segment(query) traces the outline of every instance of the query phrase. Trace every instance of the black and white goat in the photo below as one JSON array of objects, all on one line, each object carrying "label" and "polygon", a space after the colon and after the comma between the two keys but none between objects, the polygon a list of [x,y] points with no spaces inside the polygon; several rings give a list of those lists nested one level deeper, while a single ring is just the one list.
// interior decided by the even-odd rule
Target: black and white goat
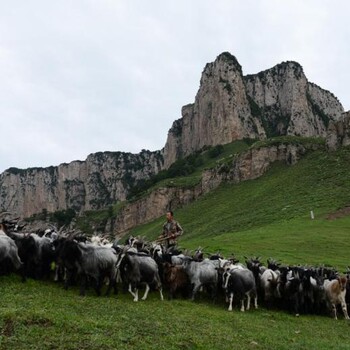
[{"label": "black and white goat", "polygon": [[132,295],[136,303],[139,300],[138,295],[138,290],[142,284],[146,286],[145,293],[141,299],[146,301],[151,286],[152,286],[159,290],[161,300],[163,300],[162,286],[158,270],[158,266],[155,260],[150,256],[146,254],[133,251],[124,251],[120,254],[117,266],[119,270],[124,283],[129,284],[129,291]]},{"label": "black and white goat", "polygon": [[[257,293],[255,280],[254,276],[252,272],[246,268],[238,267],[239,268],[234,268],[224,272],[223,277],[223,286],[229,298],[229,304],[228,311],[232,311],[232,306],[234,294],[238,297],[241,302],[241,311],[243,312],[250,309],[250,303],[252,296],[254,299],[254,305],[256,309],[258,308],[257,299]],[[244,304],[245,295],[247,298],[247,305],[245,309]]]}]

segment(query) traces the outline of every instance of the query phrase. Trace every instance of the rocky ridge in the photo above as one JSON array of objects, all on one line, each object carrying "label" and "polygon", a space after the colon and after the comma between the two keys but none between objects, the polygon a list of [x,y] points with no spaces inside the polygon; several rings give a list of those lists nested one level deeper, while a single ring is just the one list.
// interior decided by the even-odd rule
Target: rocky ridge
[{"label": "rocky ridge", "polygon": [[147,179],[158,172],[163,166],[163,159],[160,152],[144,151],[137,155],[119,152],[100,152],[89,155],[85,161],[74,161],[68,164],[62,164],[56,167],[40,168],[31,168],[23,170],[11,167],[0,175],[0,210],[6,210],[17,214],[22,217],[27,217],[40,212],[44,209],[50,212],[72,208],[78,213],[87,210],[93,210],[103,208],[116,202],[125,200],[128,192],[135,182],[141,179]]},{"label": "rocky ridge", "polygon": [[[11,168],[0,174],[0,210],[8,210],[23,218],[46,210],[50,212],[71,208],[80,213],[89,210],[100,209],[126,199],[131,188],[140,181],[146,180],[161,170],[166,169],[179,158],[186,156],[207,146],[230,143],[236,140],[247,138],[260,140],[271,136],[286,135],[326,137],[328,125],[332,125],[342,118],[343,107],[333,94],[308,81],[301,66],[295,62],[284,62],[260,73],[244,76],[240,65],[235,57],[226,52],[218,56],[215,61],[206,65],[202,73],[200,84],[194,103],[186,105],[182,108],[182,117],[174,122],[168,133],[168,138],[163,149],[155,152],[143,151],[138,154],[115,152],[103,152],[92,154],[84,161],[76,161],[54,167],[23,169]],[[171,195],[173,199],[177,196],[196,199],[199,192],[195,189],[193,195],[179,193]],[[179,205],[185,204],[188,199],[180,199]],[[159,204],[162,213],[165,205]]]}]

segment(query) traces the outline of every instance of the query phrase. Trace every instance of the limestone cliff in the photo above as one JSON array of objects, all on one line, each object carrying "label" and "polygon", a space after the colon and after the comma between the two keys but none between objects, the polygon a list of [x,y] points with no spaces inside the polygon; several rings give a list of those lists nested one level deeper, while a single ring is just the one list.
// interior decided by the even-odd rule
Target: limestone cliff
[{"label": "limestone cliff", "polygon": [[255,75],[249,75],[245,77],[246,89],[248,95],[250,99],[255,116],[261,120],[263,124],[268,137],[283,135],[290,135],[310,137],[315,136],[320,136],[325,137],[327,128],[330,121],[339,119],[343,111],[343,107],[334,95],[327,91],[322,89],[316,85],[308,82],[301,66],[295,62],[285,62],[272,68]]},{"label": "limestone cliff", "polygon": [[334,151],[341,147],[350,145],[350,111],[343,113],[342,118],[339,120],[330,124],[326,141],[328,149],[331,151]]},{"label": "limestone cliff", "polygon": [[335,96],[329,92],[308,81],[300,64],[293,62],[284,62],[257,74],[243,76],[241,67],[234,56],[228,53],[223,53],[212,63],[207,64],[202,74],[200,87],[193,104],[186,105],[182,110],[182,118],[175,121],[168,134],[168,138],[164,150],[164,163],[166,168],[179,157],[188,155],[206,145],[210,146],[227,143],[247,137],[261,139],[278,135],[313,136],[325,137],[329,123],[340,118],[343,108]]},{"label": "limestone cliff", "polygon": [[202,74],[199,91],[197,93],[194,104],[190,104],[182,108],[182,118],[174,122],[172,128],[169,130],[168,137],[164,150],[165,167],[169,166],[178,158],[182,156],[186,156],[201,148],[206,145],[226,144],[238,139],[247,138],[265,138],[265,133],[260,120],[252,116],[249,100],[245,90],[245,86],[242,73],[242,69],[235,57],[228,53],[223,53],[212,63],[206,65]]},{"label": "limestone cliff", "polygon": [[6,210],[22,217],[27,217],[33,214],[38,213],[45,209],[51,212],[71,208],[78,212],[103,208],[116,202],[125,200],[129,189],[139,180],[146,179],[155,174],[163,167],[163,159],[160,152],[143,151],[139,154],[116,152],[102,152],[89,155],[86,161],[74,161],[68,164],[62,164],[56,167],[40,168],[31,168],[24,170],[13,168],[8,169],[0,175],[0,210]]}]

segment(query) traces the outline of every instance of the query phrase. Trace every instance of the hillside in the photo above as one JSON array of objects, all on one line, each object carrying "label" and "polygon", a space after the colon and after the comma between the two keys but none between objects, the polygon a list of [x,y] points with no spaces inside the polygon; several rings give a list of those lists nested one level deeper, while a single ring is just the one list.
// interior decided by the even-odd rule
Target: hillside
[{"label": "hillside", "polygon": [[[234,252],[241,260],[243,255],[259,255],[265,258],[272,257],[293,264],[330,264],[344,269],[350,262],[346,253],[350,247],[348,232],[350,217],[345,216],[336,220],[328,220],[327,215],[350,205],[350,149],[346,147],[331,153],[321,150],[310,152],[296,164],[292,166],[276,162],[269,171],[260,178],[235,184],[227,183],[174,213],[186,232],[180,241],[181,246],[193,249],[199,246],[206,247],[207,252],[215,252],[219,250],[226,255]],[[146,236],[153,240],[159,233],[164,218],[160,218],[150,223],[138,227],[129,232],[134,235]],[[315,220],[310,219],[310,210],[315,212]]]},{"label": "hillside", "polygon": [[[0,307],[0,349],[155,349],[296,349],[348,349],[349,340],[348,331],[349,324],[340,316],[338,322],[327,316],[305,315],[296,317],[284,311],[266,309],[259,300],[259,309],[241,313],[236,306],[232,313],[226,311],[228,306],[221,300],[214,304],[204,295],[194,302],[182,298],[160,301],[158,293],[151,292],[148,301],[134,303],[130,295],[120,292],[118,296],[103,297],[97,298],[91,288],[86,297],[78,297],[78,286],[65,291],[61,285],[48,281],[36,281],[29,279],[24,285],[17,275],[0,277],[2,289],[2,303]],[[269,256],[290,264],[322,264],[335,266],[342,272],[349,263],[348,252],[350,247],[349,236],[350,216],[346,216],[350,199],[350,147],[344,147],[334,152],[328,152],[322,147],[315,150],[309,149],[303,157],[293,165],[277,162],[260,178],[237,183],[225,183],[189,205],[175,211],[176,217],[185,229],[185,233],[179,242],[182,247],[194,249],[201,245],[208,252],[220,251],[227,256],[233,253],[244,262],[243,256],[261,256],[264,262]],[[224,147],[221,153],[212,158],[203,152],[203,163],[186,176],[163,179],[161,183],[152,184],[153,188],[166,182],[175,186],[198,179],[198,171],[206,166],[213,166],[232,160],[231,151],[239,153],[265,144],[246,145],[233,143]],[[161,217],[145,225],[138,226],[130,233],[155,239],[165,218]],[[266,141],[265,145],[292,143],[297,139],[275,139]],[[104,215],[108,215],[108,211],[91,212],[97,221]],[[333,221],[328,219],[330,213],[337,213],[338,218]],[[314,210],[315,220],[310,220],[310,210]],[[317,140],[304,140],[304,144],[311,144]],[[109,211],[118,211],[117,205]]]}]

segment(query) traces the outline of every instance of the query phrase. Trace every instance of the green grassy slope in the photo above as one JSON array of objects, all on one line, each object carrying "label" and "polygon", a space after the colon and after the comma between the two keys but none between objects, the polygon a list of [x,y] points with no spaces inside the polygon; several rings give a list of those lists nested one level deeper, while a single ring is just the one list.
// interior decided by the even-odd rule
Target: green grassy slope
[{"label": "green grassy slope", "polygon": [[[350,263],[347,252],[350,246],[348,235],[350,231],[350,218],[344,218],[331,221],[326,218],[327,214],[350,204],[350,150],[345,148],[333,153],[319,151],[311,152],[297,164],[293,166],[277,163],[261,178],[236,184],[224,184],[218,189],[204,196],[194,203],[176,211],[176,217],[186,231],[179,243],[184,247],[193,249],[198,246],[207,247],[207,251],[214,252],[218,250],[226,254],[233,252],[240,257],[244,255],[260,255],[266,258],[271,256],[284,262],[296,264],[331,264],[343,269]],[[136,228],[130,234],[145,236],[154,239],[160,232],[164,217]],[[310,210],[315,212],[315,220],[310,219]]]},{"label": "green grassy slope", "polygon": [[[152,291],[148,301],[134,303],[130,294],[97,298],[90,289],[87,297],[78,297],[78,289],[63,290],[62,286],[49,282],[28,280],[24,285],[18,275],[0,277],[0,349],[208,349],[266,349],[290,350],[305,349],[309,350],[350,349],[349,325],[340,313],[338,322],[326,316],[304,315],[297,318],[283,311],[273,311],[262,308],[243,313],[236,308],[230,314],[222,299],[215,305],[204,296],[195,302],[181,299],[160,301],[158,293]],[[219,250],[227,256],[234,252],[242,261],[244,255],[250,256],[273,257],[289,264],[328,264],[336,267],[341,271],[350,263],[349,254],[350,216],[334,220],[328,220],[326,215],[350,204],[350,149],[343,149],[334,153],[319,151],[310,153],[294,166],[275,164],[262,178],[237,184],[225,184],[190,205],[175,211],[176,217],[185,229],[185,233],[178,244],[186,248],[206,247],[205,251],[212,252]],[[131,234],[156,238],[160,232],[164,217],[136,228]],[[316,219],[310,220],[310,210],[314,211]]]},{"label": "green grassy slope", "polygon": [[146,301],[134,303],[130,294],[97,298],[91,290],[86,297],[79,297],[77,289],[63,290],[62,286],[49,282],[28,280],[24,285],[18,276],[0,277],[1,294],[0,315],[0,349],[13,350],[33,350],[60,349],[64,350],[131,349],[218,349],[223,350],[228,349],[329,350],[333,349],[340,350],[350,349],[349,323],[342,319],[335,321],[329,317],[308,315],[297,318],[284,312],[270,311],[263,308],[242,313],[237,308],[232,312],[226,311],[227,306],[222,303],[214,304],[203,298],[194,302],[186,300],[160,301],[158,293],[152,292]]}]

